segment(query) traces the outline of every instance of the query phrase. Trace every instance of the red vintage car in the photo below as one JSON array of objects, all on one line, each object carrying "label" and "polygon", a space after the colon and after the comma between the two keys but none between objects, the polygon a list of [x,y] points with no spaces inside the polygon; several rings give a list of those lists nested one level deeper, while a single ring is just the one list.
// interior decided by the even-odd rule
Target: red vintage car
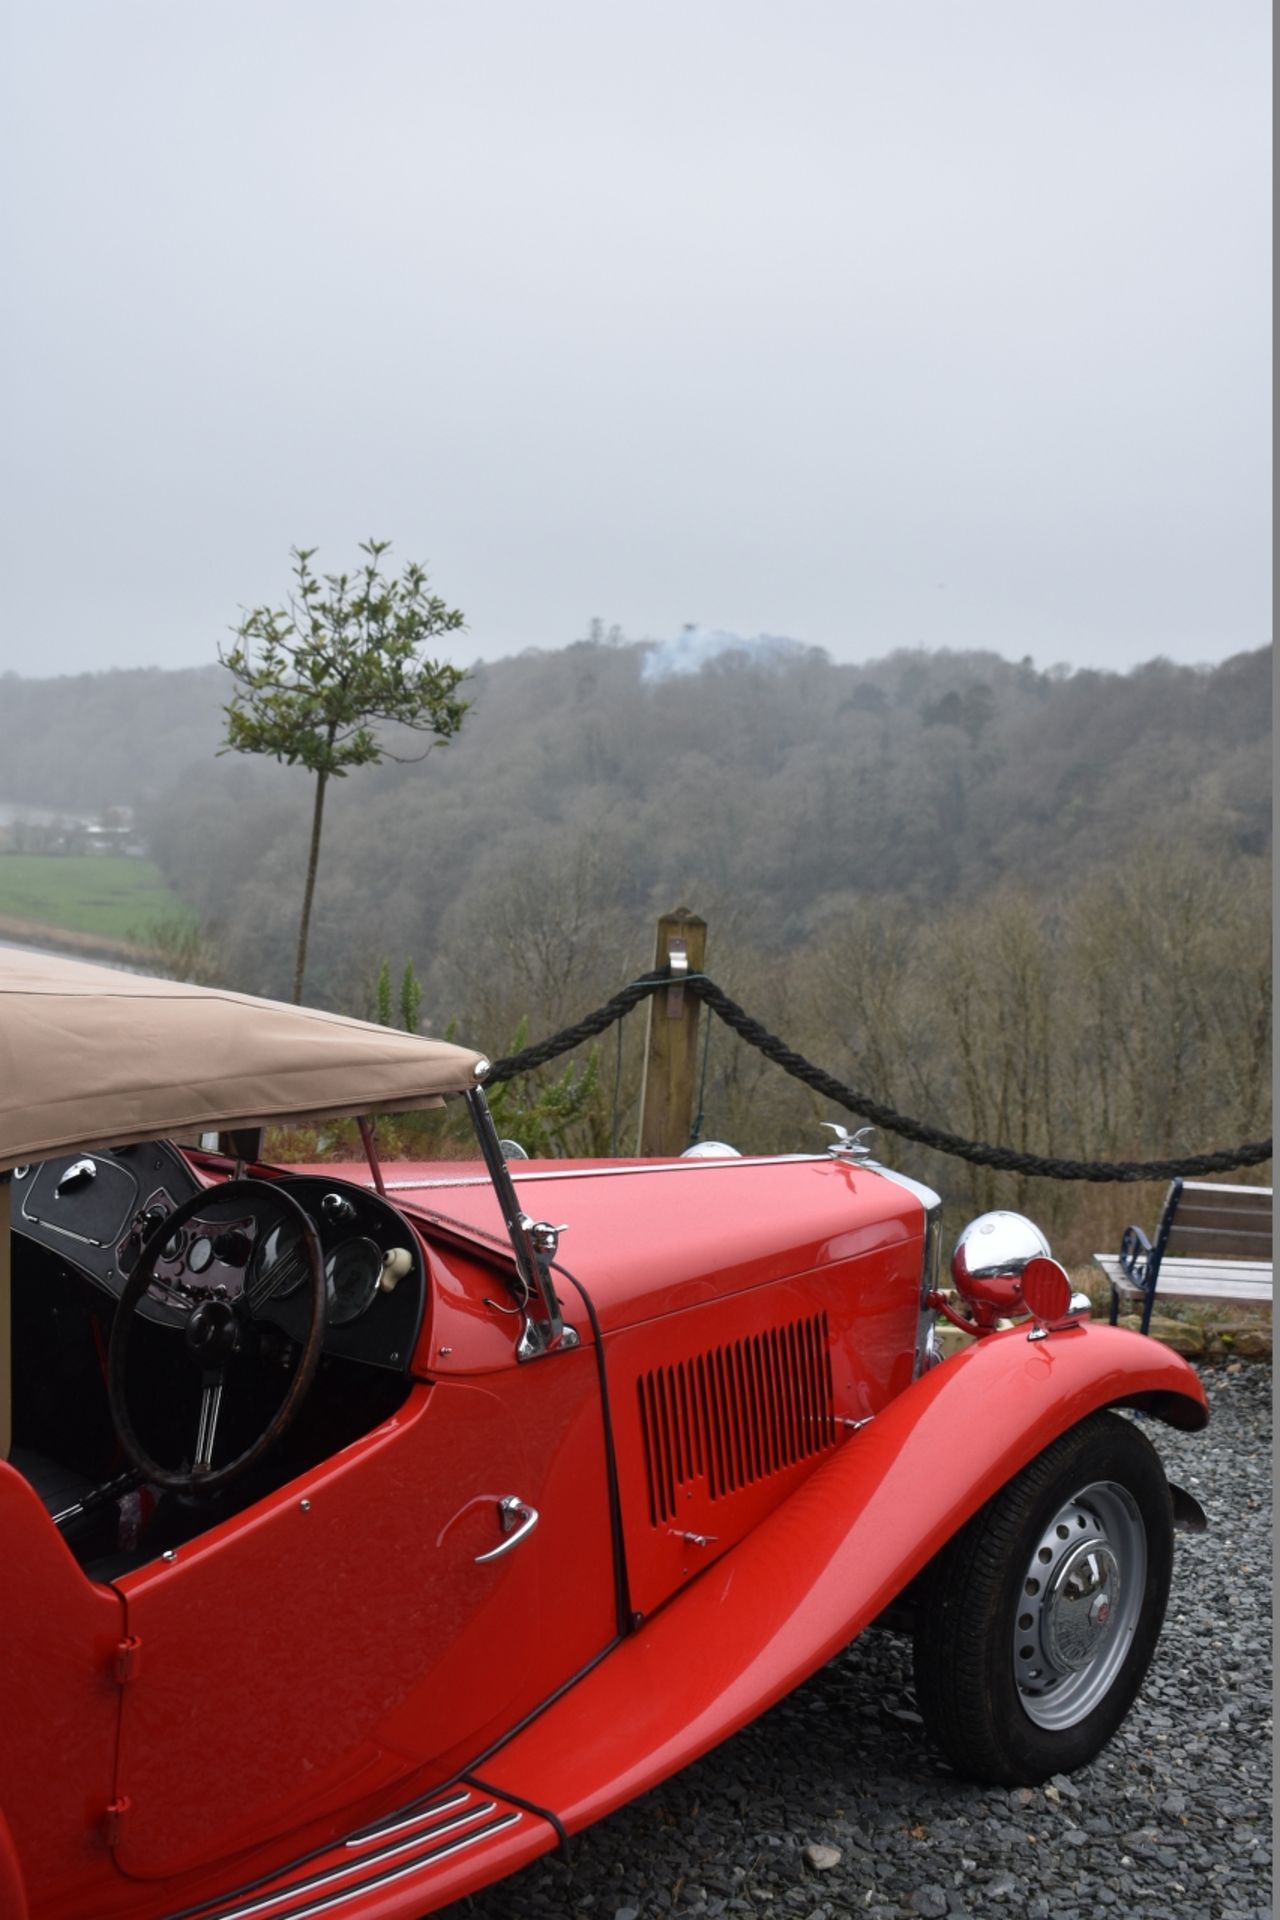
[{"label": "red vintage car", "polygon": [[[1189,1496],[1170,1489],[1137,1411],[1188,1429],[1208,1418],[1195,1374],[1158,1342],[1087,1321],[1034,1227],[1014,1214],[985,1215],[959,1238],[952,1299],[937,1292],[941,1221],[936,1196],[839,1139],[832,1150],[753,1160],[720,1149],[671,1162],[522,1162],[498,1140],[482,1091],[486,1062],[467,1050],[318,1012],[12,953],[0,953],[0,1722],[0,1915],[9,1920],[411,1920],[512,1871],[678,1769],[766,1708],[877,1620],[913,1621],[920,1706],[944,1755],[971,1778],[1026,1784],[1088,1761],[1123,1719],[1153,1652],[1169,1588],[1175,1520],[1203,1521]],[[252,1130],[272,1121],[397,1112],[450,1097],[468,1103],[481,1156],[455,1164],[381,1165],[365,1122],[366,1163],[287,1170],[261,1164]],[[982,1336],[939,1365],[932,1334],[939,1305]]]}]

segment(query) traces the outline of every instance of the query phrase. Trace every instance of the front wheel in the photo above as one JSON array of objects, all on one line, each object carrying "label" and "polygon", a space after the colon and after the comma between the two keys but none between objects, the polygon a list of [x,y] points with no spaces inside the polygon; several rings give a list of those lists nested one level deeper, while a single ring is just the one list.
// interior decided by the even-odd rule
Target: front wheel
[{"label": "front wheel", "polygon": [[926,1578],[916,1618],[914,1651],[917,1691],[926,1726],[955,1769],[967,1779],[1010,1786],[1032,1785],[1090,1762],[1118,1727],[1137,1694],[1158,1639],[1170,1587],[1173,1543],[1172,1501],[1158,1455],[1131,1421],[1106,1412],[1094,1415],[1055,1441],[970,1520],[935,1559]]}]

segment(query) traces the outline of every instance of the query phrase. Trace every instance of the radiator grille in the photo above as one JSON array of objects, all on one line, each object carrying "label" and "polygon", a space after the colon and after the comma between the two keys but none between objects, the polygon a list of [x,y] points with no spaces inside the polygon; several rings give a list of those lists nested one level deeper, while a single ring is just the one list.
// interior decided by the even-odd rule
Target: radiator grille
[{"label": "radiator grille", "polygon": [[637,1386],[652,1525],[666,1524],[677,1515],[679,1499],[696,1483],[715,1501],[833,1445],[836,1436],[826,1314],[820,1314],[650,1371],[639,1378]]}]

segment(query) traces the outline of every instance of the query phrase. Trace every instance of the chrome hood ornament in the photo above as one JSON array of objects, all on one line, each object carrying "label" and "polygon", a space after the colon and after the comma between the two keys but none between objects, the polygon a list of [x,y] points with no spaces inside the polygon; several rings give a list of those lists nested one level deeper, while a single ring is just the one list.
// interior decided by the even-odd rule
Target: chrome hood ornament
[{"label": "chrome hood ornament", "polygon": [[869,1137],[879,1131],[875,1126],[864,1126],[852,1134],[842,1124],[828,1122],[820,1124],[836,1136],[825,1151],[833,1158],[859,1161],[868,1161],[873,1157]]}]

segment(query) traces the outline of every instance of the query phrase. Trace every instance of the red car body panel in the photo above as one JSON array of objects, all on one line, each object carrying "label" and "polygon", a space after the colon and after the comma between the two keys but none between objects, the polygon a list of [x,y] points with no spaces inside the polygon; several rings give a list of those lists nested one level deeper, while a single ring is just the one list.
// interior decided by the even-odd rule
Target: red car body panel
[{"label": "red car body panel", "polygon": [[794,1276],[735,1298],[721,1298],[604,1337],[619,1477],[628,1494],[623,1503],[630,1604],[647,1614],[746,1535],[812,1472],[818,1459],[842,1444],[855,1424],[873,1416],[910,1384],[922,1247],[920,1238]]},{"label": "red car body panel", "polygon": [[[807,1156],[793,1160],[624,1164],[519,1163],[518,1190],[525,1208],[570,1217],[564,1264],[587,1288],[605,1347],[623,1510],[629,1609],[647,1613],[727,1550],[804,1479],[818,1456],[911,1383],[925,1224],[919,1198],[868,1170]],[[510,1361],[483,1301],[494,1292],[493,1270],[458,1248],[438,1256],[434,1317],[420,1340],[415,1365],[439,1373]],[[500,1219],[488,1180],[464,1163],[441,1167],[396,1167],[395,1199],[432,1226],[483,1234],[495,1260]],[[727,1405],[726,1431],[704,1438],[721,1442],[721,1455],[676,1476],[681,1448],[698,1446],[705,1426],[688,1403],[698,1397]],[[810,1343],[808,1365],[823,1372],[807,1399],[790,1387],[794,1369],[770,1347],[779,1338]],[[575,1286],[558,1281],[567,1321],[585,1343],[594,1331]]]},{"label": "red car body panel", "polygon": [[[609,1333],[898,1244],[921,1242],[924,1221],[919,1200],[872,1170],[828,1159],[799,1156],[793,1159],[608,1163],[518,1162],[512,1170],[520,1202],[533,1217],[568,1222],[558,1259],[588,1287],[602,1333]],[[510,1258],[492,1186],[474,1163],[396,1167],[389,1198],[429,1224],[453,1224],[460,1232],[486,1235],[495,1259]],[[562,1290],[567,1318],[581,1329],[581,1313],[571,1288]],[[316,1170],[368,1181],[367,1169],[346,1167]]]},{"label": "red car body panel", "polygon": [[574,1832],[686,1766],[801,1683],[876,1618],[967,1518],[1060,1433],[1102,1406],[1140,1403],[1183,1427],[1201,1427],[1209,1418],[1204,1392],[1193,1371],[1171,1351],[1129,1331],[1082,1325],[1031,1345],[1021,1328],[993,1336],[924,1376],[814,1471],[796,1492],[740,1544],[488,1763],[487,1774],[504,1792],[536,1796]]}]

